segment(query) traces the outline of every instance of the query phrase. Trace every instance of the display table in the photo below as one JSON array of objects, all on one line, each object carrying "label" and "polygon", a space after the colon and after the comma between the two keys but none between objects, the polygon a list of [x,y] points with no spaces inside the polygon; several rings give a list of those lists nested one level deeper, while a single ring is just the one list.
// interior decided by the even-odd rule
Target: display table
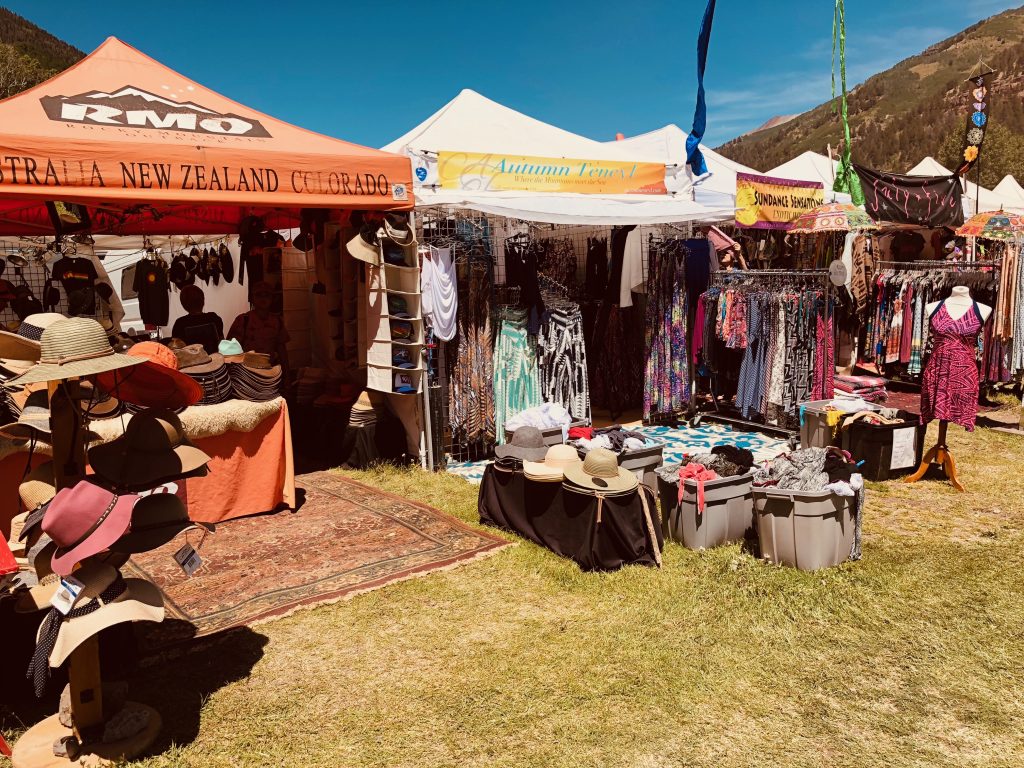
[{"label": "display table", "polygon": [[656,566],[657,562],[639,493],[646,494],[658,550],[664,545],[654,492],[641,484],[639,492],[622,497],[605,498],[602,505],[600,523],[597,518],[598,502],[596,497],[563,490],[562,483],[542,483],[526,479],[522,472],[498,471],[492,463],[485,470],[478,497],[478,508],[481,522],[511,531],[574,561],[584,570],[615,570],[629,564]]},{"label": "display table", "polygon": [[[187,479],[179,493],[185,499],[191,520],[199,522],[216,523],[243,516],[285,508],[296,508],[295,476],[288,406],[282,397],[266,403],[256,403],[234,400],[221,404],[186,408],[179,416],[190,440],[211,458],[207,477]],[[0,460],[0,492],[4,498],[16,500],[29,454],[26,448],[10,451]],[[90,422],[90,427],[106,441],[113,439],[123,432],[121,418]],[[0,535],[9,536],[10,520],[19,510],[17,502],[0,506]],[[32,458],[33,466],[49,460],[48,447],[37,445]]]}]

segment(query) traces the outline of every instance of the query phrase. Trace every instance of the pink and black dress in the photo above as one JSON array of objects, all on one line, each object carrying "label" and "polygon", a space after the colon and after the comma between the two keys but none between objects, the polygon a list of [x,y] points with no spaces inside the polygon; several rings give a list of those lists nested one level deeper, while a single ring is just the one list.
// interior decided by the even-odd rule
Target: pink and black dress
[{"label": "pink and black dress", "polygon": [[984,323],[978,304],[974,302],[972,308],[960,318],[952,319],[944,302],[931,315],[930,324],[933,350],[923,373],[921,408],[922,419],[926,423],[934,419],[945,420],[962,426],[968,431],[974,431],[979,391],[979,374],[976,356],[978,337]]}]

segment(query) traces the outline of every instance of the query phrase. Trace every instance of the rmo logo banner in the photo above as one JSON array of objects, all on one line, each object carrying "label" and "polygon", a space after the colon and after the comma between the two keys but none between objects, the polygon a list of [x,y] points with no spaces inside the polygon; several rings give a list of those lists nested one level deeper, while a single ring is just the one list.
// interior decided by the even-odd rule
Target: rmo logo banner
[{"label": "rmo logo banner", "polygon": [[257,119],[233,114],[222,114],[192,102],[177,102],[131,86],[126,86],[112,92],[94,91],[73,96],[45,96],[39,99],[49,120],[99,126],[178,131],[204,134],[259,138],[269,138],[270,134]]}]

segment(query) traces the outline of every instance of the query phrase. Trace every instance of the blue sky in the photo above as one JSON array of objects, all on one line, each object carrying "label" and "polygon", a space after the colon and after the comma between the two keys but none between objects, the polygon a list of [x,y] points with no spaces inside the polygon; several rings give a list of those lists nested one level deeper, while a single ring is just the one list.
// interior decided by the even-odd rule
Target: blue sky
[{"label": "blue sky", "polygon": [[[466,87],[533,116],[597,140],[611,140],[618,131],[632,136],[674,121],[687,130],[692,122],[695,87],[695,43],[705,0],[641,2],[399,2],[189,2],[7,0],[4,5],[88,53],[113,34],[204,85],[257,109],[314,130],[370,146],[381,146],[414,126]],[[830,98],[831,0],[718,1],[706,79],[709,108],[708,144],[712,146],[757,127],[774,115],[801,112]],[[848,76],[851,86],[979,20],[1017,4],[993,0],[847,0]]]}]

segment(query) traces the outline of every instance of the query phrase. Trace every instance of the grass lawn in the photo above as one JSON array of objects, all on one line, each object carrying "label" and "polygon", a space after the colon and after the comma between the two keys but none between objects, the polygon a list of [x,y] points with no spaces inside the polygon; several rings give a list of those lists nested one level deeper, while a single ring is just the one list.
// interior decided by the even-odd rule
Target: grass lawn
[{"label": "grass lawn", "polygon": [[[733,547],[699,553],[669,544],[663,569],[629,568],[613,574],[589,574],[526,541],[462,568],[426,576],[251,629],[217,643],[206,643],[176,661],[142,670],[134,696],[159,708],[165,718],[164,752],[139,763],[147,767],[216,766],[730,766],[1021,766],[1024,762],[1024,507],[1020,487],[1024,440],[984,429],[969,435],[954,426],[949,437],[969,492],[962,494],[939,482],[874,484],[869,489],[863,561],[812,574],[767,565]],[[352,476],[476,522],[476,489],[458,478],[381,468]]]}]

